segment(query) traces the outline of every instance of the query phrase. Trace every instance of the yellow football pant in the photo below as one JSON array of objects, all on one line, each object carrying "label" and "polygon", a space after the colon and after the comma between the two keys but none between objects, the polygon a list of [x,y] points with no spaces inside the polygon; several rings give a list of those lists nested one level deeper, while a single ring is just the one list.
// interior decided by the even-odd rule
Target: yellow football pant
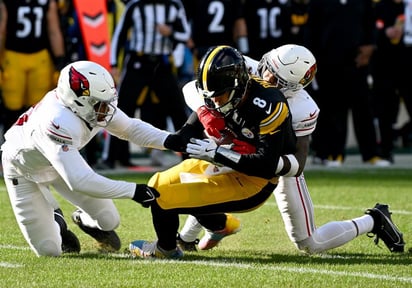
[{"label": "yellow football pant", "polygon": [[[268,180],[262,178],[250,176],[235,171],[218,175],[205,175],[204,172],[210,163],[202,160],[194,159],[188,159],[165,171],[154,174],[149,181],[148,185],[155,188],[159,191],[160,196],[157,200],[158,205],[164,210],[179,208],[193,208],[214,205],[218,204],[220,211],[228,212],[233,211],[246,211],[255,209],[264,203],[271,193],[268,189],[262,189],[268,184]],[[190,183],[181,183],[181,173],[192,173],[194,181]],[[277,177],[271,180],[272,185],[277,183]],[[249,202],[248,199],[254,199]],[[209,211],[206,208],[205,212]]]},{"label": "yellow football pant", "polygon": [[2,75],[2,91],[5,108],[9,110],[15,111],[30,107],[40,101],[48,91],[53,88],[53,78],[54,68],[52,60],[47,49],[34,53],[29,54],[23,53],[19,53],[12,51],[6,49],[2,63],[3,72]]}]

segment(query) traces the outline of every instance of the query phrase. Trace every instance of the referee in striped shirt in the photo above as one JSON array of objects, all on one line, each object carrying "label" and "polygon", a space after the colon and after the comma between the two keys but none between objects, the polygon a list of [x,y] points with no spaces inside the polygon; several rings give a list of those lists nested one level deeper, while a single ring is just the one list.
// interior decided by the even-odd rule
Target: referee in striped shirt
[{"label": "referee in striped shirt", "polygon": [[[133,0],[128,2],[112,36],[110,62],[114,78],[119,84],[119,95],[118,106],[130,117],[134,116],[136,108],[140,107],[140,115],[142,119],[161,129],[167,129],[166,117],[170,116],[176,129],[180,128],[185,122],[187,117],[186,107],[173,70],[172,52],[178,43],[186,43],[190,36],[190,29],[187,19],[185,10],[180,0]],[[116,160],[123,166],[131,166],[129,147],[126,141],[111,138],[109,154],[106,164],[113,168]],[[125,51],[121,74],[118,68],[118,60],[121,51]]]}]

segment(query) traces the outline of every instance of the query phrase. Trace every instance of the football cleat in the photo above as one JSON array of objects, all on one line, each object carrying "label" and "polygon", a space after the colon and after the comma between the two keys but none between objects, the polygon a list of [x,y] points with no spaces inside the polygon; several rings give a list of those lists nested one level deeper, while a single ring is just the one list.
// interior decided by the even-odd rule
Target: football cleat
[{"label": "football cleat", "polygon": [[170,251],[166,251],[158,247],[157,241],[150,242],[143,240],[135,240],[129,244],[129,250],[133,258],[138,257],[144,258],[173,259],[179,260],[179,259],[183,258],[184,252],[178,247],[175,249]]},{"label": "football cleat", "polygon": [[87,226],[82,223],[80,214],[84,212],[77,210],[72,214],[72,219],[74,223],[78,225],[81,230],[92,237],[97,241],[99,251],[104,252],[113,252],[118,251],[121,247],[121,243],[120,239],[115,231],[111,230],[112,231],[104,231],[100,229],[96,228],[92,228]]},{"label": "football cleat", "polygon": [[64,218],[62,210],[59,208],[55,210],[54,211],[54,218],[60,227],[60,234],[62,239],[62,243],[61,245],[63,254],[64,253],[79,253],[81,249],[80,244],[80,243],[77,237],[73,232],[69,230],[66,222]]},{"label": "football cleat", "polygon": [[192,251],[196,252],[197,250],[196,246],[199,242],[199,239],[195,239],[197,240],[191,242],[187,242],[182,239],[181,238],[179,233],[177,234],[176,243],[177,245],[181,250],[186,251]]},{"label": "football cleat", "polygon": [[374,208],[366,210],[365,213],[373,217],[374,221],[374,226],[371,232],[369,233],[373,234],[367,236],[372,238],[375,235],[374,241],[377,246],[380,238],[385,244],[391,252],[404,252],[405,243],[403,239],[403,235],[392,221],[391,216],[388,205],[382,204],[377,203]]},{"label": "football cleat", "polygon": [[230,214],[225,214],[227,215],[226,224],[225,228],[221,230],[217,231],[213,231],[207,230],[206,229],[205,234],[200,241],[198,245],[199,249],[202,250],[207,250],[211,249],[219,244],[219,243],[223,238],[236,233],[240,231],[241,229],[241,224],[239,219]]}]

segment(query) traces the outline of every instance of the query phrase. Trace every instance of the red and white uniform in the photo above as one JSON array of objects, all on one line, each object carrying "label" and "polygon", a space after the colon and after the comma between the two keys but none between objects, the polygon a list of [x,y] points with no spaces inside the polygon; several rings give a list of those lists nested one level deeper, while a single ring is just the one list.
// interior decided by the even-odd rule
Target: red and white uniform
[{"label": "red and white uniform", "polygon": [[[278,185],[274,191],[274,195],[276,199],[277,205],[285,224],[285,228],[291,241],[296,244],[302,240],[306,239],[312,235],[316,228],[314,218],[313,205],[305,180],[303,172],[299,177],[292,177],[280,176]],[[308,93],[303,89],[295,91],[285,91],[284,93],[288,102],[292,116],[292,122],[293,128],[297,137],[309,136],[315,129],[317,120],[319,113],[319,109],[317,105]]]},{"label": "red and white uniform", "polygon": [[[73,204],[86,212],[95,222],[96,227],[106,231],[115,229],[119,224],[119,217],[117,209],[111,199],[118,198],[132,198],[135,192],[136,184],[128,182],[109,179],[94,172],[79,152],[103,127],[91,127],[83,120],[62,104],[55,90],[46,94],[43,100],[23,114],[5,135],[5,141],[1,148],[2,156],[3,174],[13,209],[22,232],[31,247],[37,255],[52,254],[60,255],[61,251],[61,240],[58,226],[53,217],[53,207],[47,199],[50,194],[51,186],[60,194]],[[118,108],[111,122],[105,128],[109,133],[138,145],[160,149],[165,149],[163,144],[169,133],[158,129],[138,119],[129,118]]]},{"label": "red and white uniform", "polygon": [[[313,207],[312,201],[305,181],[303,173],[297,177],[292,177],[280,176],[278,185],[274,191],[274,195],[276,199],[277,205],[285,224],[285,228],[291,241],[296,244],[312,235],[316,229],[314,218]],[[303,88],[296,91],[287,90],[283,92],[288,102],[292,116],[292,125],[297,137],[309,136],[315,129],[320,109],[310,95]],[[246,64],[249,69],[250,73],[257,74],[257,69],[258,61],[254,60],[249,57],[245,56]]]},{"label": "red and white uniform", "polygon": [[[350,241],[359,235],[369,232],[373,226],[373,220],[366,215],[354,219],[342,221],[331,221],[317,228],[315,222],[313,204],[304,177],[303,173],[298,177],[289,177],[283,176],[279,178],[279,182],[274,192],[278,208],[281,213],[287,233],[290,239],[296,246],[300,250],[309,253],[317,253],[338,247]],[[299,137],[305,137],[310,135],[314,131],[319,113],[319,109],[317,105],[304,89],[294,91],[288,90],[284,92],[291,110],[293,127],[299,142]],[[257,66],[258,62],[246,56],[246,61],[251,73],[257,74]]]}]

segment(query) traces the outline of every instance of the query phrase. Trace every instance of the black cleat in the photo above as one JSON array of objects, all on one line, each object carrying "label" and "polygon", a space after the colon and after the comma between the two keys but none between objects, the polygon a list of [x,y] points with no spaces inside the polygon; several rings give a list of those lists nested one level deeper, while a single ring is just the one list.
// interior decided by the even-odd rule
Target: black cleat
[{"label": "black cleat", "polygon": [[81,249],[80,244],[80,243],[77,237],[73,232],[68,229],[67,224],[65,221],[62,210],[59,208],[55,210],[54,211],[54,218],[60,227],[60,232],[62,240],[62,249],[63,253],[79,253]]},{"label": "black cleat", "polygon": [[196,241],[191,242],[187,242],[181,239],[180,235],[178,232],[176,239],[176,243],[179,248],[183,251],[192,251],[196,252],[197,250],[196,246],[199,242],[199,239],[194,240]]},{"label": "black cleat", "polygon": [[99,251],[104,252],[114,252],[120,250],[121,246],[121,242],[116,232],[112,230],[110,231],[104,231],[97,228],[92,228],[84,225],[81,220],[80,214],[84,212],[77,210],[73,212],[72,217],[73,222],[78,225],[81,230],[92,237],[96,240],[99,248]]},{"label": "black cleat", "polygon": [[[366,210],[365,213],[371,215],[374,220],[374,225],[373,229],[370,233],[375,235],[374,241],[377,246],[380,238],[382,240],[391,252],[404,252],[405,243],[403,239],[403,235],[392,221],[391,216],[388,205],[382,204],[377,203],[374,208]],[[368,235],[368,237],[373,237],[373,235]]]}]

